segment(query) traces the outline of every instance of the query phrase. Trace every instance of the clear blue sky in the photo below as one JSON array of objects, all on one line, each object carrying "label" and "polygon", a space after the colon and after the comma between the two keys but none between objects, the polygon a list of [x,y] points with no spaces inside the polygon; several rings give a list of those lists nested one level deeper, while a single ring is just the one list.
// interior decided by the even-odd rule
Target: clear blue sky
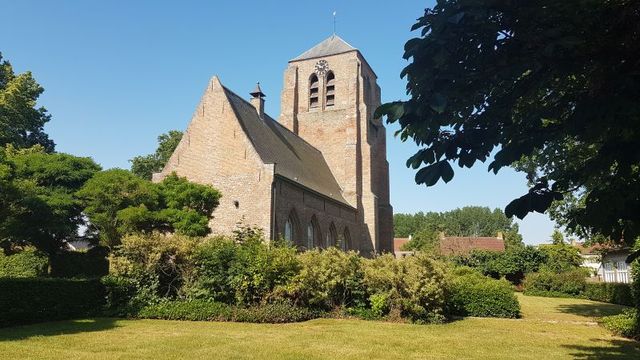
[{"label": "clear blue sky", "polygon": [[[402,58],[404,42],[414,35],[408,29],[433,1],[350,1],[227,1],[18,1],[0,0],[3,15],[0,25],[0,50],[19,72],[30,70],[46,90],[40,102],[54,117],[45,129],[56,142],[58,151],[92,157],[105,168],[116,167],[129,168],[128,158],[155,150],[157,135],[172,129],[184,130],[210,77],[217,74],[224,84],[239,94],[247,94],[258,80],[267,96],[266,111],[277,119],[283,71],[288,61],[330,35],[333,27],[332,12],[337,10],[337,33],[362,52],[378,75],[384,101],[406,98],[404,81],[398,77],[406,63]],[[458,169],[452,182],[428,188],[414,184],[414,171],[405,167],[405,161],[417,148],[412,142],[403,143],[393,136],[396,126],[388,126],[388,158],[390,163],[392,203],[396,212],[441,211],[469,205],[478,205],[503,208],[512,199],[527,192],[524,176],[508,169],[496,176],[487,172],[485,164],[469,170]],[[545,215],[528,215],[520,224],[526,243],[547,242],[554,226]]]}]

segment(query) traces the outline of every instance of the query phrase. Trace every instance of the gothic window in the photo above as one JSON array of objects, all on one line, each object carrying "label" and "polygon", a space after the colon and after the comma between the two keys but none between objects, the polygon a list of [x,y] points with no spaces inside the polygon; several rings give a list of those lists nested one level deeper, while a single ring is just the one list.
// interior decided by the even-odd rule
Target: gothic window
[{"label": "gothic window", "polygon": [[335,77],[334,72],[330,71],[327,73],[326,80],[326,89],[325,93],[326,99],[326,106],[334,106],[335,102]]},{"label": "gothic window", "polygon": [[322,238],[321,236],[319,227],[315,216],[313,216],[307,227],[307,242],[306,246],[308,250],[318,246]]},{"label": "gothic window", "polygon": [[336,229],[334,224],[332,223],[330,227],[329,231],[327,235],[327,245],[326,243],[327,248],[335,246],[339,245],[338,244],[338,238]]},{"label": "gothic window", "polygon": [[283,236],[288,245],[292,245],[295,244],[297,239],[299,238],[297,228],[298,230],[298,223],[296,214],[294,209],[292,210],[289,215],[285,223],[284,228],[284,232]]},{"label": "gothic window", "polygon": [[351,249],[352,245],[351,244],[351,239],[349,230],[346,226],[343,233],[343,238],[341,242],[341,246],[342,250],[346,250],[344,251]]},{"label": "gothic window", "polygon": [[319,106],[319,83],[318,78],[316,74],[313,74],[310,79],[309,92],[309,107],[311,108],[315,108]]}]

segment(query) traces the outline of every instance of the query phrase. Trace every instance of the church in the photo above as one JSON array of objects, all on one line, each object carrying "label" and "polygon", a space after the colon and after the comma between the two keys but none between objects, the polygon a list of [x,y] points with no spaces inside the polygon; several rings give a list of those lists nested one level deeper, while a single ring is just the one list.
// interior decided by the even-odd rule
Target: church
[{"label": "church", "polygon": [[356,250],[365,255],[393,251],[392,208],[389,195],[389,173],[386,155],[386,135],[384,125],[372,115],[382,100],[376,74],[359,51],[335,34],[288,62],[281,97],[281,112],[277,121],[264,112],[265,95],[258,84],[247,100],[225,87],[216,75],[210,80],[181,141],[162,171],[153,175],[155,182],[174,172],[194,182],[211,185],[222,193],[220,204],[215,210],[209,225],[213,234],[230,234],[240,222],[263,229],[269,239],[283,238],[300,249],[321,248],[336,246],[346,250]]}]

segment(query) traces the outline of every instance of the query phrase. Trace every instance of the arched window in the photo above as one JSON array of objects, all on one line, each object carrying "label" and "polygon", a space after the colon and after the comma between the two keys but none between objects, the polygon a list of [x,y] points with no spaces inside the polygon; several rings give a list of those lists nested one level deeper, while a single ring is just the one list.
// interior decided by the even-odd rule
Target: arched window
[{"label": "arched window", "polygon": [[326,106],[333,106],[335,103],[335,77],[334,72],[330,71],[327,73],[326,80],[326,89],[325,93],[326,99],[326,103],[325,101]]},{"label": "arched window", "polygon": [[321,235],[319,226],[317,222],[317,219],[313,216],[307,227],[307,241],[306,245],[307,249],[312,249],[320,245],[320,242],[322,238]]},{"label": "arched window", "polygon": [[327,245],[326,243],[327,248],[338,245],[338,241],[337,232],[334,224],[332,223],[331,223],[328,234],[327,235]]},{"label": "arched window", "polygon": [[311,108],[315,108],[319,106],[319,83],[318,78],[316,74],[314,74],[310,77],[309,94],[309,107]]},{"label": "arched window", "polygon": [[352,248],[350,233],[347,227],[346,226],[343,232],[343,238],[340,245],[341,245],[342,250],[348,250]]},{"label": "arched window", "polygon": [[299,238],[298,231],[299,228],[297,214],[296,216],[295,210],[291,210],[291,211],[284,225],[284,239],[288,245],[292,245],[296,243]]}]

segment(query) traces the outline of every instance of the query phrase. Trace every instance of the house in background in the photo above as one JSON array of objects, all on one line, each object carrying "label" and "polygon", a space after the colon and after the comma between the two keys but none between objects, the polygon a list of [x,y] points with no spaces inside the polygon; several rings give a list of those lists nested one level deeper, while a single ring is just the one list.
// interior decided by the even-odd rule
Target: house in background
[{"label": "house in background", "polygon": [[[476,250],[501,252],[505,252],[505,244],[501,233],[498,233],[498,236],[494,237],[448,237],[441,233],[440,237],[439,248],[440,254],[445,256],[460,255],[468,255],[471,251]],[[413,251],[406,251],[402,250],[402,246],[411,240],[411,235],[407,238],[394,238],[394,253],[397,259],[415,254]]]},{"label": "house in background", "polygon": [[608,246],[598,244],[591,246],[587,246],[583,243],[572,241],[571,245],[577,248],[580,252],[583,262],[582,266],[593,270],[591,277],[594,281],[610,283],[630,283],[632,280],[630,270],[630,265],[625,261],[631,252],[629,248]]}]

